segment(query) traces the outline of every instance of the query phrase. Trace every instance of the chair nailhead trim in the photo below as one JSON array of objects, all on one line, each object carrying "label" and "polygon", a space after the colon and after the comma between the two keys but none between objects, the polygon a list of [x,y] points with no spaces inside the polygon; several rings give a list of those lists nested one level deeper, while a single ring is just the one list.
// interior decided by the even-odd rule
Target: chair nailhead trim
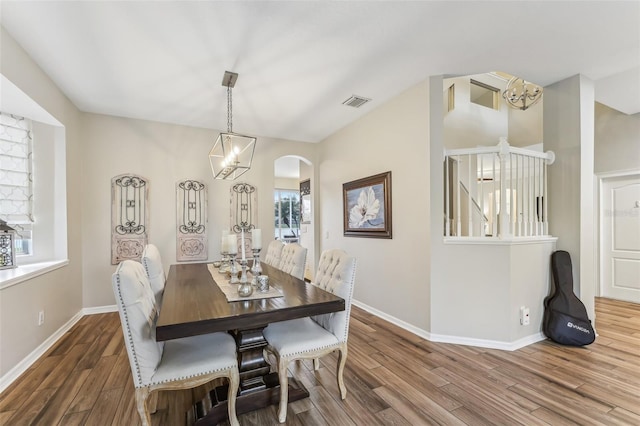
[{"label": "chair nailhead trim", "polygon": [[[334,344],[308,350],[301,351],[290,353],[285,354],[284,357],[289,357],[298,355],[311,352],[315,352],[321,350],[329,349],[331,348],[338,349],[339,347],[343,342],[338,343],[340,344]],[[280,355],[282,356],[281,352]]]},{"label": "chair nailhead trim", "polygon": [[121,294],[121,285],[119,267],[117,273],[117,278],[116,276],[117,283],[117,287],[118,297],[120,301],[121,311],[125,320],[127,336],[132,355],[133,355],[133,360],[136,370],[136,374],[138,382],[142,385],[142,380],[138,361],[136,353],[133,349],[134,347],[133,338],[130,332],[130,328],[129,321],[126,308]]}]

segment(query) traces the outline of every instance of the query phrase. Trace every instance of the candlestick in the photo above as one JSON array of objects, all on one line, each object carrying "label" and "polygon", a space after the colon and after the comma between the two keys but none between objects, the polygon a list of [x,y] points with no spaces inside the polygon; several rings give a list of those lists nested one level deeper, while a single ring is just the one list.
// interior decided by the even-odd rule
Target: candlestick
[{"label": "candlestick", "polygon": [[241,250],[242,258],[240,258],[244,261],[246,261],[245,248],[245,243],[244,232],[244,228],[241,233]]},{"label": "candlestick", "polygon": [[229,263],[228,254],[229,250],[228,241],[228,235],[229,231],[223,229],[221,233],[221,237],[220,252],[222,255],[222,263],[220,267],[220,272],[223,273],[227,272],[229,269]]},{"label": "candlestick", "polygon": [[252,231],[252,250],[256,250],[256,249],[260,250],[262,247],[262,238],[261,229],[255,229],[253,230]]},{"label": "candlestick", "polygon": [[240,284],[238,288],[238,294],[242,297],[246,297],[250,296],[253,292],[253,288],[251,284],[247,282],[247,271],[246,273],[247,265],[247,260],[241,260],[240,262],[242,270],[241,276],[239,282]]},{"label": "candlestick", "polygon": [[236,259],[237,253],[235,254],[230,254],[231,260],[230,274],[231,274],[230,280],[230,284],[235,284],[239,283],[238,274],[237,264]]},{"label": "candlestick", "polygon": [[227,236],[228,254],[230,258],[230,266],[229,270],[231,275],[230,283],[238,283],[237,271],[238,272],[236,265],[236,259],[238,251],[237,248],[237,239],[235,234],[231,234]]},{"label": "candlestick", "polygon": [[254,249],[256,248],[252,249],[253,255],[254,256],[253,263],[251,268],[251,272],[253,276],[251,284],[254,286],[257,286],[257,276],[261,274],[263,272],[262,271],[259,258],[260,249]]},{"label": "candlestick", "polygon": [[241,284],[246,284],[247,282],[247,263],[249,263],[245,260],[241,260],[240,262],[241,268],[241,273],[240,280],[239,280]]}]

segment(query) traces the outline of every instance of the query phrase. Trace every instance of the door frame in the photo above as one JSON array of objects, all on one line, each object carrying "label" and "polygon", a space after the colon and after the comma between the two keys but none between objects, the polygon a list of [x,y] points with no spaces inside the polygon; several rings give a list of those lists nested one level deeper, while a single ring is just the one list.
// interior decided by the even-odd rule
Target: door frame
[{"label": "door frame", "polygon": [[602,286],[603,284],[603,279],[602,275],[603,271],[603,267],[602,263],[604,259],[603,252],[603,214],[602,210],[604,207],[603,198],[604,194],[603,188],[606,182],[610,179],[625,177],[631,177],[636,176],[640,177],[640,169],[596,173],[597,183],[596,189],[597,193],[595,198],[597,201],[596,218],[595,222],[597,239],[597,247],[596,278],[595,282],[596,286],[595,293],[596,297],[601,297],[603,292]]}]

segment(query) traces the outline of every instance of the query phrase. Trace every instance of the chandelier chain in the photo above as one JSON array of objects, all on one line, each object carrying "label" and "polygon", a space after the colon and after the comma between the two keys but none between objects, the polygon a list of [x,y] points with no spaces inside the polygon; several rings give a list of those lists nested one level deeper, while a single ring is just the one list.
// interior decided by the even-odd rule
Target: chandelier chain
[{"label": "chandelier chain", "polygon": [[232,119],[232,95],[231,90],[232,90],[230,86],[227,86],[227,129],[228,133],[232,133],[232,124],[233,126]]}]

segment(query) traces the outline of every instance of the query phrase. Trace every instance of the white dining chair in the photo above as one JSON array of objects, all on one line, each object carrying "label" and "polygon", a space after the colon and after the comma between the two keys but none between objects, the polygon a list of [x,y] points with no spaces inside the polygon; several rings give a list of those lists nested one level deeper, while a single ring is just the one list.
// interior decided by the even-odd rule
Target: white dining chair
[{"label": "white dining chair", "polygon": [[166,277],[160,254],[158,248],[153,244],[147,244],[144,249],[142,255],[141,262],[144,267],[145,271],[150,283],[155,296],[157,306],[160,308],[162,303],[162,298],[166,281]]},{"label": "white dining chair", "polygon": [[280,262],[277,268],[299,279],[303,280],[306,262],[307,248],[303,247],[297,243],[291,243],[285,245],[282,251]]},{"label": "white dining chair", "polygon": [[282,252],[284,245],[283,241],[277,240],[273,240],[268,245],[266,254],[264,258],[264,262],[272,266],[277,267],[279,266]]},{"label": "white dining chair", "polygon": [[239,376],[235,341],[229,334],[220,332],[159,342],[155,340],[155,324],[157,313],[154,297],[143,266],[138,261],[126,260],[120,263],[112,277],[112,284],[122,325],[125,344],[130,363],[135,389],[136,406],[143,426],[151,425],[149,405],[149,396],[160,390],[169,390],[190,389],[207,383],[217,378],[224,377],[229,380],[228,401],[228,414],[231,425],[239,425],[235,410],[237,390],[239,385]]},{"label": "white dining chair", "polygon": [[270,324],[264,331],[264,336],[268,343],[266,350],[267,354],[273,355],[277,361],[277,367],[280,384],[280,400],[278,414],[280,424],[286,421],[288,397],[288,374],[287,369],[290,362],[297,359],[313,359],[315,370],[319,367],[318,358],[337,350],[339,354],[336,376],[342,399],[345,399],[347,391],[344,383],[343,376],[347,355],[347,342],[349,326],[349,320],[355,279],[356,259],[342,250],[334,249],[324,251],[321,256],[316,277],[315,285],[344,299],[345,303],[345,310],[338,312],[274,323]]}]

